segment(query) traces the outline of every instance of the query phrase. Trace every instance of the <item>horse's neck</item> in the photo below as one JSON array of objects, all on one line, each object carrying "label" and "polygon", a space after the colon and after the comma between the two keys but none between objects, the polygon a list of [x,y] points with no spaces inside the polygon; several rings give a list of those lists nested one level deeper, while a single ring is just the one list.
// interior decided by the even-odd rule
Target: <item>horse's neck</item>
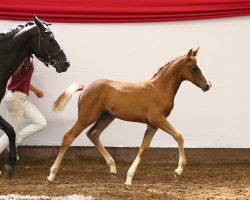
[{"label": "horse's neck", "polygon": [[154,84],[156,89],[158,90],[164,95],[169,98],[169,100],[173,101],[178,90],[183,80],[181,78],[180,74],[181,66],[181,62],[183,62],[179,59],[180,60],[175,61],[170,65],[163,68],[157,76],[152,79],[152,83]]},{"label": "horse's neck", "polygon": [[[6,49],[0,54],[0,66],[1,78],[5,80],[7,79],[8,80],[11,76],[17,69],[25,58],[30,54],[30,49],[29,51],[34,35],[34,27],[31,27],[23,33],[20,33],[25,30],[21,30],[19,34],[18,32],[13,39],[4,43],[9,46],[4,47],[0,47]],[[5,63],[1,62],[1,61],[5,60]]]},{"label": "horse's neck", "polygon": [[8,41],[6,41],[0,45],[0,103],[5,93],[7,83],[9,79],[12,75],[17,69],[25,58],[31,53],[29,49],[29,44],[31,47],[32,40],[34,37],[34,27],[30,27],[25,33],[17,33],[14,38]]}]

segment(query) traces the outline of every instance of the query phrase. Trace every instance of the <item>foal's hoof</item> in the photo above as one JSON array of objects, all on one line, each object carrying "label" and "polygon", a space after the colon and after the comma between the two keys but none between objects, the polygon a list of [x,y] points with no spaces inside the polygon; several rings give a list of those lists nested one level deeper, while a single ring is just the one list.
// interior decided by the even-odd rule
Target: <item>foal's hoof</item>
[{"label": "foal's hoof", "polygon": [[7,175],[10,179],[12,175],[14,170],[10,165],[6,164],[5,167],[5,168],[7,172]]},{"label": "foal's hoof", "polygon": [[117,176],[117,172],[111,172],[109,173],[113,176]]},{"label": "foal's hoof", "polygon": [[47,181],[51,183],[52,183],[55,178],[55,177],[50,175],[50,176],[47,177]]},{"label": "foal's hoof", "polygon": [[177,168],[174,172],[174,176],[176,180],[180,180],[179,179],[181,175],[181,173],[180,170],[179,172]]},{"label": "foal's hoof", "polygon": [[174,170],[174,176],[176,180],[179,180],[179,176]]},{"label": "foal's hoof", "polygon": [[110,171],[111,174],[115,174],[116,176],[117,172],[116,167],[112,167],[111,166]]},{"label": "foal's hoof", "polygon": [[130,190],[132,188],[132,184],[125,183],[125,186],[127,190]]}]

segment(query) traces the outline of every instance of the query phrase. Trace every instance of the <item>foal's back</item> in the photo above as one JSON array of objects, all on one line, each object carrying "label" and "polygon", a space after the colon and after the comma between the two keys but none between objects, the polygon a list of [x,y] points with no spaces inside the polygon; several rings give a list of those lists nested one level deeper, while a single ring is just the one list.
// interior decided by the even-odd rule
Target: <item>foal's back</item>
[{"label": "foal's back", "polygon": [[89,107],[96,108],[93,110],[107,111],[115,117],[124,120],[131,121],[135,121],[144,123],[148,122],[148,117],[149,112],[152,112],[152,108],[156,112],[160,112],[165,109],[160,106],[162,100],[160,99],[158,94],[153,84],[149,81],[140,82],[136,83],[130,83],[115,81],[105,79],[101,79],[93,82],[84,89],[80,97],[79,105],[84,105]]}]

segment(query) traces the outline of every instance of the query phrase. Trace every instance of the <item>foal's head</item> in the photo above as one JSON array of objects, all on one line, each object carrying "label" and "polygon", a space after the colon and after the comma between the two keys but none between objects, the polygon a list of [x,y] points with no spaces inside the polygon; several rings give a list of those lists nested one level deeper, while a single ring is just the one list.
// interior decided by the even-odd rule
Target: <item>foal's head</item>
[{"label": "foal's head", "polygon": [[182,69],[182,77],[184,80],[188,80],[190,81],[198,87],[200,87],[204,92],[208,91],[211,87],[211,85],[210,81],[208,81],[206,77],[203,73],[199,62],[197,58],[197,55],[199,48],[197,50],[193,51],[193,49],[189,50],[185,58],[184,65]]}]

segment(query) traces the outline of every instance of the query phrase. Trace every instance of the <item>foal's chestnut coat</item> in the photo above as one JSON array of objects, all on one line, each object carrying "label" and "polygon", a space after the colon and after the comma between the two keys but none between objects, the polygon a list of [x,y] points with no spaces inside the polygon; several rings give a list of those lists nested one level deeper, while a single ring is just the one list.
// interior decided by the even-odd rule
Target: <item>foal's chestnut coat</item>
[{"label": "foal's chestnut coat", "polygon": [[155,74],[153,78],[147,81],[135,83],[129,83],[113,81],[104,79],[95,81],[86,86],[80,83],[74,84],[65,91],[57,100],[54,105],[54,110],[58,111],[62,110],[72,95],[78,90],[82,90],[79,98],[78,109],[78,118],[75,124],[64,136],[61,147],[56,160],[50,171],[49,181],[53,181],[58,170],[66,149],[81,132],[90,125],[95,123],[87,133],[88,137],[103,156],[110,168],[110,173],[117,173],[116,168],[115,161],[101,143],[99,139],[100,135],[105,128],[116,118],[128,121],[139,122],[147,124],[147,128],[138,154],[127,174],[126,187],[129,189],[132,185],[132,179],[138,165],[143,155],[148,148],[153,137],[158,128],[172,135],[178,144],[179,150],[179,159],[178,168],[174,171],[175,176],[180,176],[186,164],[186,160],[183,145],[184,141],[181,133],[170,124],[166,118],[170,113],[174,106],[174,99],[177,92],[182,81],[188,80],[205,91],[209,90],[211,85],[202,72],[197,59],[197,55],[198,49],[194,51],[191,49],[188,54],[172,61],[163,67]]}]

